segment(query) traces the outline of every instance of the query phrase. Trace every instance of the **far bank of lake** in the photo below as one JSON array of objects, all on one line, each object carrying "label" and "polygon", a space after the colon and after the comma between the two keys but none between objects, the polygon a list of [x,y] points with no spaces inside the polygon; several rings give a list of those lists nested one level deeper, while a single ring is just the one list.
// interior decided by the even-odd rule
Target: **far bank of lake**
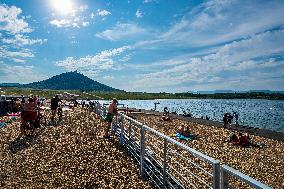
[{"label": "far bank of lake", "polygon": [[[224,113],[229,112],[231,113],[236,112],[239,114],[239,123],[242,125],[246,125],[278,131],[284,132],[284,101],[280,100],[251,99],[250,99],[158,99],[154,100],[119,100],[119,103],[129,107],[129,108],[133,108],[150,110],[155,108],[153,103],[159,103],[156,107],[156,111],[162,112],[164,107],[168,107],[170,112],[176,112],[181,115],[184,111],[191,112],[194,117],[208,116],[211,120],[222,121]],[[110,101],[99,101],[104,103]]]}]

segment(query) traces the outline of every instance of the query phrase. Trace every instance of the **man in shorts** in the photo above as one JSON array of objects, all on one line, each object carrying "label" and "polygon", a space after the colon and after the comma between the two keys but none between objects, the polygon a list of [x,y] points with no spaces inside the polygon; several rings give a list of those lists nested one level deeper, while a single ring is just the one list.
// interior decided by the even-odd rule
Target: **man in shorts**
[{"label": "man in shorts", "polygon": [[59,102],[61,102],[61,99],[59,99],[58,95],[54,95],[56,96],[52,98],[51,101],[51,109],[52,113],[51,120],[53,121],[56,114],[56,111],[59,106]]},{"label": "man in shorts", "polygon": [[117,107],[118,103],[117,99],[114,98],[108,109],[108,112],[105,120],[109,123],[108,124],[105,130],[105,133],[104,138],[108,138],[110,137],[109,132],[111,128],[111,124],[113,119],[113,117],[117,112]]}]

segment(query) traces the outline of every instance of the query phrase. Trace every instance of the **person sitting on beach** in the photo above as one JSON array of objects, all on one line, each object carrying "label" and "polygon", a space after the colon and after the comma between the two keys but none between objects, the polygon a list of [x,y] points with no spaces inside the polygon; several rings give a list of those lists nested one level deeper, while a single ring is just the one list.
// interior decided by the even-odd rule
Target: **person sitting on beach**
[{"label": "person sitting on beach", "polygon": [[163,121],[171,121],[170,114],[169,116],[169,111],[167,107],[164,107],[164,112],[161,118]]},{"label": "person sitting on beach", "polygon": [[235,144],[235,145],[239,143],[239,138],[235,132],[233,130],[228,139],[229,144],[230,143]]},{"label": "person sitting on beach", "polygon": [[163,115],[161,119],[164,121],[171,121],[171,117],[169,116],[167,116]]},{"label": "person sitting on beach", "polygon": [[104,138],[108,138],[110,137],[109,132],[111,128],[112,121],[115,114],[117,114],[117,107],[118,103],[117,99],[114,98],[112,101],[112,102],[109,106],[107,116],[106,114],[106,119],[105,119],[107,122],[108,123],[106,128],[105,131]]},{"label": "person sitting on beach", "polygon": [[183,123],[178,129],[177,133],[181,134],[185,131],[184,130],[185,127]]},{"label": "person sitting on beach", "polygon": [[239,138],[239,143],[238,144],[243,147],[248,147],[250,145],[250,141],[249,134],[246,132],[245,132],[241,134]]},{"label": "person sitting on beach", "polygon": [[183,132],[181,134],[186,137],[189,138],[191,136],[191,132],[190,131],[189,126],[185,126],[187,127],[184,127]]}]

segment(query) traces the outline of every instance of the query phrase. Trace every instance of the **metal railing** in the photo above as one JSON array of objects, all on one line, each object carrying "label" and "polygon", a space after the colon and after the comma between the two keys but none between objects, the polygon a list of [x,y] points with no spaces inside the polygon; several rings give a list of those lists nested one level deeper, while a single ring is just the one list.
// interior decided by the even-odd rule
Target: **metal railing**
[{"label": "metal railing", "polygon": [[268,186],[246,175],[226,165],[222,165],[220,168],[221,178],[221,189],[232,188],[234,188],[235,187],[229,184],[229,180],[228,178],[229,176],[234,177],[241,180],[242,181],[251,186],[258,189],[270,189],[272,188]]},{"label": "metal railing", "polygon": [[[226,165],[220,165],[219,161],[214,159],[183,144],[156,130],[121,113],[118,113],[116,118],[112,125],[112,131],[119,136],[119,142],[134,159],[139,165],[140,173],[143,177],[148,179],[156,188],[210,188],[217,189],[234,188],[233,186],[228,184],[228,176],[233,176],[256,188],[268,189],[269,187],[242,173]],[[104,119],[106,115],[106,107],[101,105],[99,102],[95,102],[94,111]]]}]

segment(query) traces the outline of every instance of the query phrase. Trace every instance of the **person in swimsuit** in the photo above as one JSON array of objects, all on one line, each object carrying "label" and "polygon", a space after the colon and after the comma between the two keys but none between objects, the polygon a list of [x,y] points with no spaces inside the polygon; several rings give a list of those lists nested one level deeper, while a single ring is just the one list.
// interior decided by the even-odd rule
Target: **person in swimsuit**
[{"label": "person in swimsuit", "polygon": [[105,120],[106,120],[108,124],[107,125],[106,129],[105,130],[104,138],[108,138],[110,137],[109,132],[111,128],[111,124],[113,119],[113,117],[117,112],[117,107],[118,103],[117,99],[114,98],[108,109],[108,112]]}]

